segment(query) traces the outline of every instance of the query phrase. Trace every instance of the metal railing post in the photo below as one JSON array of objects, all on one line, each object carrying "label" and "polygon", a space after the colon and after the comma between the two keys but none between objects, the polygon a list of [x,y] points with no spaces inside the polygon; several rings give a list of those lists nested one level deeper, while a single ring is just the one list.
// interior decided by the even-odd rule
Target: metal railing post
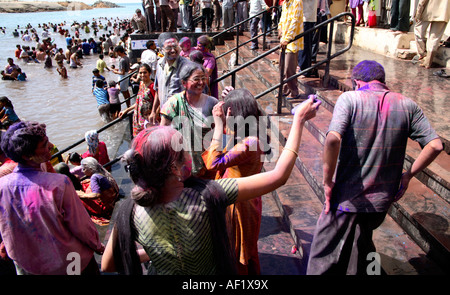
[{"label": "metal railing post", "polygon": [[130,134],[131,139],[133,139],[134,135],[133,137],[133,116],[129,115],[131,116],[128,116],[129,120],[129,124]]},{"label": "metal railing post", "polygon": [[268,15],[267,17],[268,12],[266,10],[262,16],[263,32],[264,33],[263,36],[262,49],[265,50],[267,49],[266,39],[267,29],[267,25]]},{"label": "metal railing post", "polygon": [[236,58],[234,66],[237,66],[238,65],[239,51],[239,35],[240,31],[239,27],[241,26],[237,26],[236,29],[236,49],[235,54],[236,52]]},{"label": "metal railing post", "polygon": [[285,48],[281,47],[280,60],[279,64],[280,76],[280,85],[278,91],[277,110],[277,114],[281,114],[281,112],[283,101],[283,96],[282,98],[283,92],[284,78],[285,58]]},{"label": "metal railing post", "polygon": [[324,87],[328,87],[330,79],[329,73],[330,71],[330,59],[332,47],[333,36],[334,26],[334,22],[330,22],[329,31],[328,45],[327,54],[327,60],[325,68],[324,80],[323,83]]}]

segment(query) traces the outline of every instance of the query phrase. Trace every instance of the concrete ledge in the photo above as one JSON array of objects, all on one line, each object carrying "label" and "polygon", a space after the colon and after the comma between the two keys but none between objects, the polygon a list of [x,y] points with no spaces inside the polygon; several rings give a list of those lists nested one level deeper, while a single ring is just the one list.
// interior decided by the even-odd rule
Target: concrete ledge
[{"label": "concrete ledge", "polygon": [[[415,43],[414,32],[409,32],[406,34],[401,34],[395,35],[393,32],[386,29],[363,27],[355,27],[353,45],[361,48],[367,50],[393,58],[398,58],[411,59],[415,54],[414,46],[410,45]],[[342,22],[338,22],[335,27],[333,37],[336,43],[348,43],[350,39],[351,26]],[[444,67],[450,68],[450,48],[440,46],[433,60],[434,63]]]}]

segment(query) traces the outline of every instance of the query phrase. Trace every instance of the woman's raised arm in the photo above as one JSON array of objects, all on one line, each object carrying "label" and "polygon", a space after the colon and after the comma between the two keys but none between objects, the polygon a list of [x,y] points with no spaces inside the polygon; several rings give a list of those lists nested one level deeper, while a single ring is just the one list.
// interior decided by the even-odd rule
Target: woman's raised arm
[{"label": "woman's raised arm", "polygon": [[300,145],[303,128],[306,121],[315,117],[317,109],[321,101],[315,102],[310,98],[305,101],[301,107],[297,109],[293,119],[293,123],[287,141],[274,169],[270,171],[257,174],[248,177],[238,178],[237,181],[239,190],[238,195],[237,202],[246,200],[269,193],[270,192],[285,184],[289,177],[298,155],[297,152]]}]

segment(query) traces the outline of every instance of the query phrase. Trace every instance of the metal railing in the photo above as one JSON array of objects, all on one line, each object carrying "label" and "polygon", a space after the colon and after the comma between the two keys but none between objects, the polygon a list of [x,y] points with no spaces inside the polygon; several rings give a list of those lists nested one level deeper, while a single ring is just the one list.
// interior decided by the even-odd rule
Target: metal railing
[{"label": "metal railing", "polygon": [[[235,51],[236,58],[234,66],[238,66],[239,52],[239,48],[254,40],[260,39],[261,35],[263,39],[262,42],[263,49],[264,51],[267,47],[266,37],[268,32],[269,33],[276,29],[274,28],[267,30],[266,24],[264,24],[263,29],[263,33],[259,34],[256,36],[242,43],[239,43],[240,27],[244,24],[262,15],[264,16],[268,13],[274,9],[277,9],[280,14],[281,10],[281,6],[276,5],[269,8],[268,11],[263,11],[236,24],[213,36],[212,39],[215,39],[224,34],[236,29],[236,46],[228,51],[216,57],[216,60],[221,58],[229,53]],[[234,88],[235,80],[235,74],[232,74],[232,83]]]},{"label": "metal railing", "polygon": [[[127,118],[129,119],[130,131],[132,136],[132,116],[133,112],[130,112],[122,117],[114,120],[106,124],[97,130],[95,132],[100,133],[105,130],[111,127]],[[85,138],[82,138],[74,143],[52,155],[51,159],[58,158],[62,159],[61,158],[63,153],[67,152],[68,151],[85,142]],[[119,161],[121,157],[120,155],[119,157],[117,157],[111,161],[103,165],[105,167],[111,166],[113,164]],[[128,79],[133,75],[139,71],[137,70],[128,74],[117,82],[118,84],[126,79]],[[121,105],[129,101],[137,96],[137,94],[134,94],[120,103]]]},{"label": "metal railing", "polygon": [[[266,51],[254,58],[248,61],[211,82],[211,83],[217,83],[231,76],[232,81],[231,83],[234,88],[236,82],[235,77],[237,72],[243,69],[269,55],[281,49],[280,58],[280,64],[279,68],[280,74],[280,82],[254,97],[257,99],[277,89],[278,89],[277,113],[281,113],[281,109],[283,104],[282,89],[283,85],[292,80],[324,64],[325,64],[324,87],[328,86],[329,80],[329,71],[330,61],[334,58],[348,51],[352,47],[355,24],[355,17],[350,12],[344,12],[333,17],[299,34],[292,40],[288,43],[294,42],[308,34],[329,24],[329,34],[327,51],[325,59],[318,62],[309,68],[305,69],[286,79],[284,79],[284,71],[285,49],[278,45],[275,47]],[[331,53],[333,40],[334,22],[346,16],[351,17],[352,22],[350,38],[349,44],[344,48],[332,54]],[[239,46],[235,47],[227,53],[238,50]],[[215,37],[223,33],[223,32],[215,36]],[[238,57],[237,53],[236,60]]]},{"label": "metal railing", "polygon": [[[279,45],[265,52],[225,74],[210,83],[218,83],[232,75],[232,86],[235,87],[235,76],[237,72],[260,60],[266,56],[280,49],[281,47],[280,62],[280,82],[267,89],[254,97],[258,99],[278,88],[277,113],[281,113],[281,109],[283,104],[282,89],[284,84],[326,63],[324,80],[324,84],[328,86],[329,78],[329,66],[331,60],[347,51],[351,48],[353,40],[355,23],[355,17],[350,12],[344,12],[329,19],[298,35],[288,43],[293,42],[314,31],[330,24],[329,33],[327,56],[324,60],[319,61],[314,65],[284,80],[284,65],[285,49]],[[334,21],[346,16],[351,17],[352,21],[350,40],[349,44],[343,49],[331,54],[334,26]],[[238,52],[239,48],[252,41],[261,37],[265,38],[266,34],[274,29],[267,31],[267,27],[264,25],[264,33],[258,35],[243,43],[239,44],[239,27],[244,23],[267,12],[264,11],[233,26],[212,37],[216,38],[221,35],[236,28],[236,47],[218,57],[222,57],[231,52],[236,50],[236,61],[238,58]],[[130,130],[132,135],[132,117],[133,111],[124,116],[108,123],[96,131],[100,133],[128,117],[130,121]],[[85,137],[52,155],[51,159],[59,157],[64,153],[85,142]],[[120,160],[121,156],[104,165],[104,167],[110,166]],[[128,74],[117,83],[119,83],[135,74],[137,71]],[[138,95],[134,94],[120,103],[126,103]],[[270,9],[279,7],[273,5]]]}]

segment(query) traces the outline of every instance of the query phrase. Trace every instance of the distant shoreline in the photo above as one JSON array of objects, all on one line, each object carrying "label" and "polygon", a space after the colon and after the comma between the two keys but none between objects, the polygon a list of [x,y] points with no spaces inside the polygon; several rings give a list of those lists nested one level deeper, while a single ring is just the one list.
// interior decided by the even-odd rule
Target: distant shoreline
[{"label": "distant shoreline", "polygon": [[104,1],[98,1],[91,5],[86,4],[82,2],[77,1],[45,2],[47,1],[37,2],[0,2],[0,13],[24,13],[58,11],[63,11],[68,10],[72,11],[81,10],[88,10],[96,8],[115,8],[120,6],[110,2]]}]

